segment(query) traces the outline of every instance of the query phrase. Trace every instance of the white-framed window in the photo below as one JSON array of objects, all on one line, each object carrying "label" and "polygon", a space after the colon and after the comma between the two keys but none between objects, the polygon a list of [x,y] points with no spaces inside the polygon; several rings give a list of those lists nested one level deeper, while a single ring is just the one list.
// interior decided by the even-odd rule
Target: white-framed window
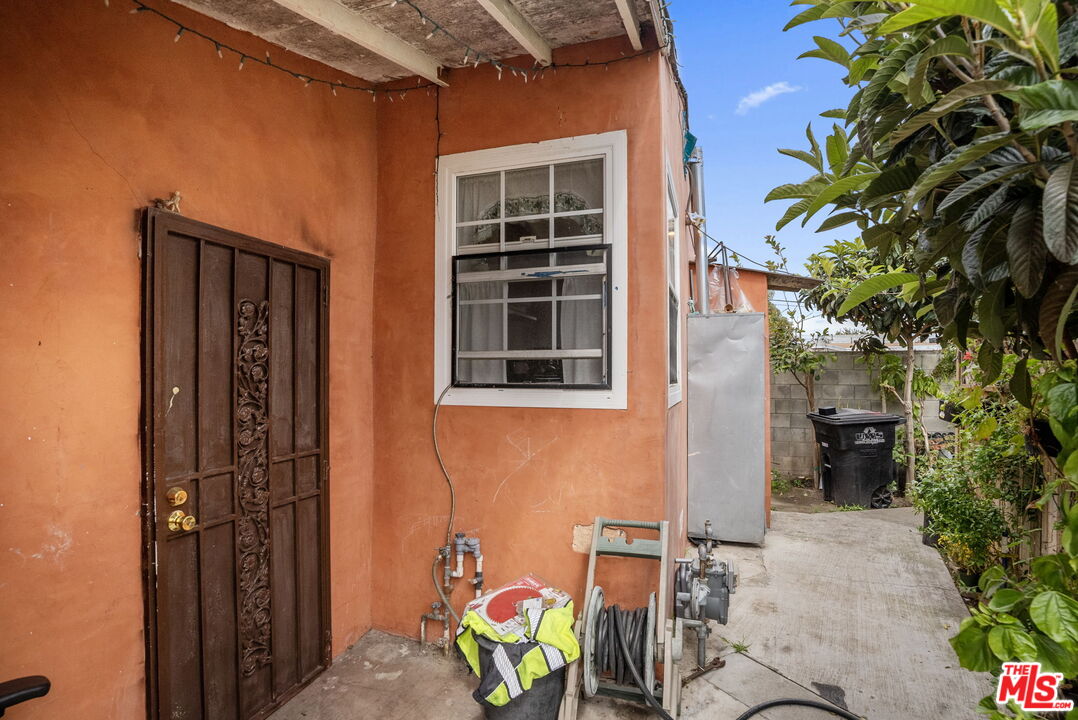
[{"label": "white-framed window", "polygon": [[536,407],[626,408],[627,373],[627,210],[626,133],[620,131],[442,156],[439,160],[435,292],[435,397],[451,386],[442,401],[447,404]]},{"label": "white-framed window", "polygon": [[666,247],[668,321],[667,328],[668,370],[668,406],[673,406],[682,400],[681,368],[682,364],[681,309],[680,301],[681,295],[681,216],[679,210],[679,203],[669,163],[667,162]]}]

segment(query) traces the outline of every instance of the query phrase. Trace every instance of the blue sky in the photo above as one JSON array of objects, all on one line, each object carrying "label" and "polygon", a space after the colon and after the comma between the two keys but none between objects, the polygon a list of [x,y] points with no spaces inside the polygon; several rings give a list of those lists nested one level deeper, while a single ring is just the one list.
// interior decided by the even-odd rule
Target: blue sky
[{"label": "blue sky", "polygon": [[[811,121],[819,139],[827,135],[834,120],[819,117],[820,111],[847,106],[850,93],[839,80],[845,73],[837,64],[814,58],[797,60],[797,56],[814,46],[812,35],[834,35],[835,20],[808,23],[783,33],[782,27],[805,6],[790,7],[787,0],[674,0],[670,4],[683,79],[689,92],[690,127],[705,151],[705,183],[709,234],[761,263],[774,257],[761,238],[771,232],[791,201],[762,202],[768,191],[778,184],[804,181],[812,172],[805,163],[777,154],[777,147],[806,149],[805,126]],[[824,217],[819,214],[803,229],[797,220],[776,234],[781,244],[786,246],[792,272],[802,272],[805,258],[831,240],[849,233],[847,227],[818,234],[814,232]]]}]

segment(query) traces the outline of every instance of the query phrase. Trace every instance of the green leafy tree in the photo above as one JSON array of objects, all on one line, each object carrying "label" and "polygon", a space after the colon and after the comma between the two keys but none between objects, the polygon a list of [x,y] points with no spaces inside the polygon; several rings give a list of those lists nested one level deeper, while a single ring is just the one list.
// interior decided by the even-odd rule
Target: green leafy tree
[{"label": "green leafy tree", "polygon": [[[852,321],[866,331],[854,346],[866,353],[886,351],[885,341],[898,342],[902,348],[903,381],[900,401],[908,430],[905,434],[907,486],[912,487],[915,481],[916,449],[915,344],[928,339],[938,327],[924,277],[908,271],[894,247],[885,264],[881,264],[879,250],[870,250],[859,240],[836,241],[810,257],[806,266],[812,276],[823,281],[817,287],[802,292],[805,304],[820,311],[825,318],[834,321]],[[888,288],[879,294],[872,291],[877,285]]]},{"label": "green leafy tree", "polygon": [[769,344],[771,372],[778,374],[789,373],[805,392],[807,412],[815,410],[815,381],[823,366],[825,357],[814,349],[815,345],[812,335],[806,333],[803,325],[794,310],[783,311],[769,302]]},{"label": "green leafy tree", "polygon": [[831,211],[821,230],[856,223],[865,244],[886,259],[894,246],[942,281],[929,292],[944,336],[964,346],[970,337],[983,337],[993,349],[980,358],[991,368],[1005,347],[1026,354],[1077,357],[1073,303],[1078,290],[1078,140],[1072,123],[1078,121],[1078,19],[1073,2],[1059,0],[913,0],[904,2],[801,0],[796,5],[808,5],[786,27],[837,17],[836,38],[816,36],[816,47],[803,55],[841,64],[853,96],[848,107],[823,114],[844,121],[826,143],[826,152],[783,151],[816,162],[817,175],[804,183],[778,188],[771,196],[797,200],[784,221],[801,216],[805,222],[826,208]]},{"label": "green leafy tree", "polygon": [[954,564],[967,572],[983,571],[1003,557],[1013,564],[1019,559],[1018,547],[1028,540],[1028,513],[1039,497],[1043,478],[1038,460],[1028,451],[1025,431],[1030,411],[1015,400],[1008,387],[1018,361],[1012,356],[1006,363],[1000,379],[987,387],[980,380],[980,372],[970,359],[951,357],[946,363],[954,373],[956,361],[973,383],[974,387],[956,388],[945,396],[957,410],[953,455],[944,455],[932,466],[921,472],[913,504],[925,512],[932,532],[940,537],[939,546]]},{"label": "green leafy tree", "polygon": [[[864,356],[864,361],[872,371],[875,387],[894,398],[903,406],[908,366],[906,357],[887,352],[871,351]],[[928,452],[930,443],[924,421],[925,402],[927,398],[938,396],[940,389],[939,384],[933,374],[925,371],[914,362],[910,389],[914,425],[904,428],[905,433],[913,432],[922,439],[925,452],[917,457],[924,458],[927,465],[931,467],[934,461],[932,453]],[[903,451],[903,460],[906,461],[906,451]]]},{"label": "green leafy tree", "polygon": [[[803,8],[787,27],[830,18],[839,20],[832,37],[817,36],[807,56],[841,64],[852,97],[848,107],[823,114],[840,121],[822,151],[810,137],[810,151],[782,151],[814,164],[815,174],[803,183],[777,188],[770,198],[795,200],[783,222],[801,217],[803,223],[827,209],[824,231],[854,224],[875,270],[831,298],[838,318],[858,306],[904,298],[920,305],[916,317],[936,316],[943,340],[967,348],[974,339],[983,383],[998,379],[1007,354],[1019,355],[1009,386],[1024,405],[1046,415],[1062,448],[1056,461],[1062,472],[1055,484],[1063,515],[1062,552],[1033,560],[1027,569],[994,567],[980,578],[983,599],[952,642],[964,668],[998,673],[1002,661],[1037,660],[1048,670],[1078,677],[1078,508],[1071,503],[1078,486],[1078,351],[1074,305],[1078,289],[1078,108],[1078,20],[1072,0],[911,0],[905,2],[822,0],[796,0]],[[981,709],[992,718],[1033,717],[1015,708],[1000,709],[987,697]],[[1057,367],[1033,383],[1028,370],[1029,357],[1052,360]]]},{"label": "green leafy tree", "polygon": [[[982,597],[950,642],[965,669],[998,673],[1003,662],[1038,661],[1045,672],[1057,672],[1072,680],[1078,676],[1078,546],[1078,506],[1073,504],[1078,450],[1078,372],[1071,361],[1046,372],[1034,362],[1031,374],[1038,378],[1027,404],[1046,414],[1061,447],[1056,461],[1072,469],[1042,489],[1041,504],[1052,498],[1061,503],[1062,531],[1060,551],[1005,568],[1000,564],[986,570],[978,579]],[[1004,387],[979,387],[964,397],[961,434],[976,442],[956,460],[961,471],[954,479],[941,476],[940,493],[919,496],[919,505],[942,517],[936,531],[952,533],[954,549],[968,552],[954,557],[984,560],[992,551],[989,525],[979,521],[978,499],[999,500],[1019,510],[1033,502],[1041,478],[1039,465],[1019,451],[1026,441],[1016,420],[1026,412],[1011,395],[1015,367],[1028,361],[1011,358],[1003,374],[1011,377]],[[990,695],[981,702],[981,710],[993,720],[1017,718],[1034,720],[1038,717],[1014,707],[999,709]],[[975,486],[975,496],[960,492],[949,498],[945,494],[959,483]],[[1016,482],[1016,477],[1032,473],[1035,481],[1032,487]],[[1011,517],[1012,535],[1019,529],[1020,517]],[[1074,711],[1067,718],[1078,717]]]},{"label": "green leafy tree", "polygon": [[[771,372],[779,374],[789,373],[805,392],[807,412],[816,410],[815,381],[831,355],[817,350],[818,343],[826,337],[826,332],[809,333],[806,329],[806,315],[800,302],[781,311],[773,301],[769,301],[769,351]],[[777,259],[768,261],[769,270],[786,273],[788,266],[785,250],[773,236],[766,236],[765,241],[772,249]]]}]

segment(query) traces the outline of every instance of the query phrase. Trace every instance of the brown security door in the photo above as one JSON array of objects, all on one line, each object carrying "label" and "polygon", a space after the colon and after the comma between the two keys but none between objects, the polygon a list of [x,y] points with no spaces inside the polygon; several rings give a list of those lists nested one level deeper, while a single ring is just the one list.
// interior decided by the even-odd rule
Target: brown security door
[{"label": "brown security door", "polygon": [[327,473],[326,373],[328,264],[325,260],[215,228],[163,211],[149,210],[146,215],[145,282],[146,549],[151,717],[163,720],[245,720],[266,716],[328,664],[329,642],[326,491]]}]

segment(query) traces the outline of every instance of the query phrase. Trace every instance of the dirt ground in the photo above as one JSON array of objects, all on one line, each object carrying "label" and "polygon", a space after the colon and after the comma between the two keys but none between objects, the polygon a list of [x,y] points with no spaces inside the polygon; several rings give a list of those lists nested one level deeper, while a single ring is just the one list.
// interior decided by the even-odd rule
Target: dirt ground
[{"label": "dirt ground", "polygon": [[[772,510],[779,511],[809,513],[836,512],[844,510],[833,503],[823,500],[823,490],[810,487],[803,487],[793,486],[786,492],[782,494],[772,494]],[[908,497],[899,497],[895,496],[892,507],[908,507],[912,505]],[[811,479],[806,479],[805,483],[811,483]]]}]

